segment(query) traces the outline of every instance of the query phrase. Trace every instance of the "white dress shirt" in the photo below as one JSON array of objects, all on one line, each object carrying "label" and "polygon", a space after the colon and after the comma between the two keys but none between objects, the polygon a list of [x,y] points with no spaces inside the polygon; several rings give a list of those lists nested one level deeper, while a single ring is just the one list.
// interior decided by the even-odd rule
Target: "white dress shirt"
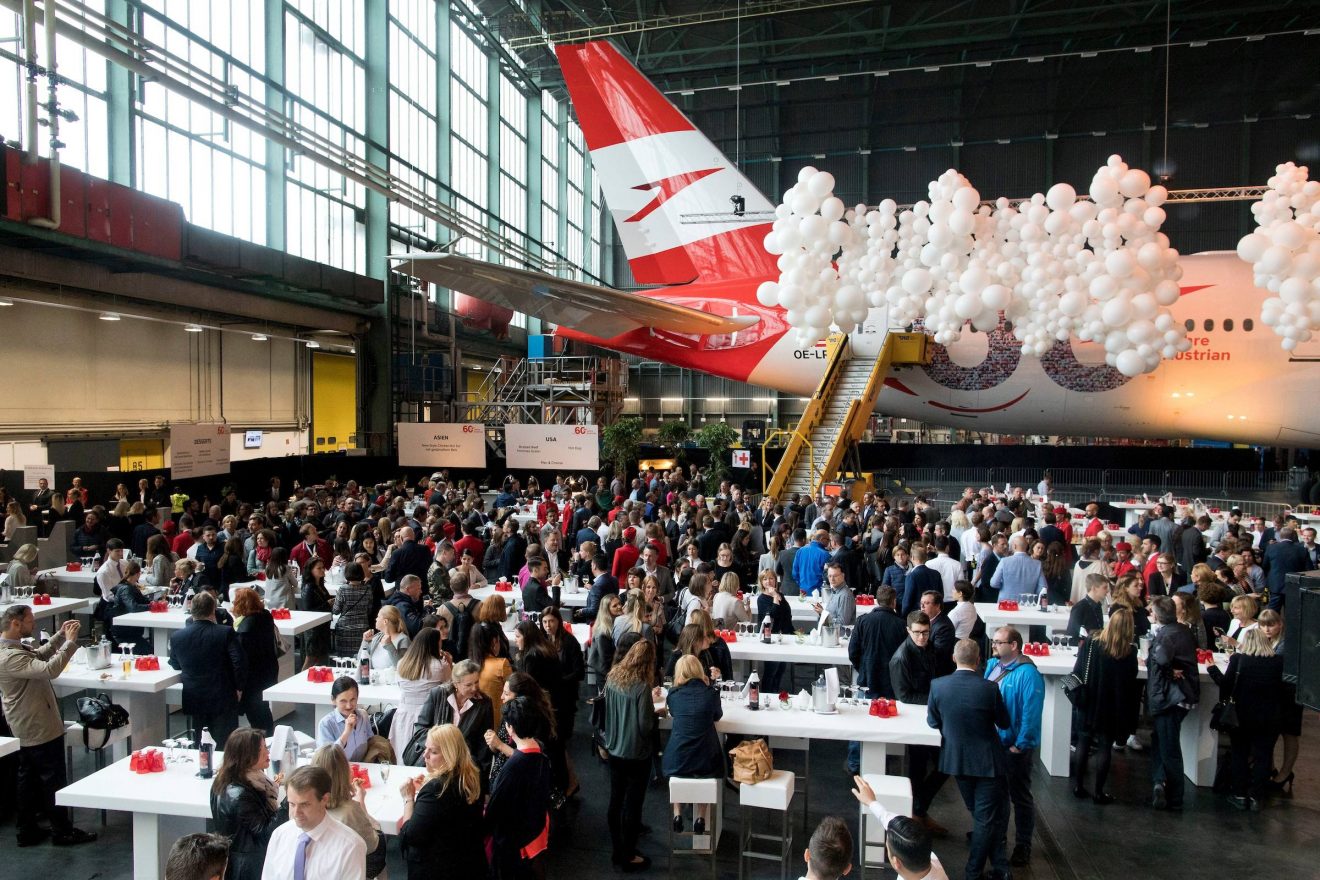
[{"label": "white dress shirt", "polygon": [[96,583],[101,590],[103,596],[109,597],[117,586],[123,581],[123,573],[124,561],[107,557],[95,574]]},{"label": "white dress shirt", "polygon": [[[930,870],[921,880],[950,880],[937,855],[932,850]],[[886,827],[891,820],[900,814],[888,812],[878,801],[872,801],[867,807],[875,819],[879,821],[881,825]]]},{"label": "white dress shirt", "polygon": [[[366,847],[362,837],[327,813],[322,822],[306,833],[312,838],[305,861],[305,880],[364,880]],[[260,880],[293,880],[296,851],[303,831],[292,821],[287,821],[274,831],[269,842]]]},{"label": "white dress shirt", "polygon": [[927,560],[926,565],[940,574],[943,584],[945,602],[956,601],[956,595],[954,591],[954,584],[961,578],[962,567],[959,562],[946,554],[940,553],[933,558]]}]

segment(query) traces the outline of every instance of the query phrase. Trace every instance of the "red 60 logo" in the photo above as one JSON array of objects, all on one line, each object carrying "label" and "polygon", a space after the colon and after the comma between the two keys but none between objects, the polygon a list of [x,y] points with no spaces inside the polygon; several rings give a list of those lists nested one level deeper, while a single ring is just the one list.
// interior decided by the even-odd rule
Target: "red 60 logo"
[{"label": "red 60 logo", "polygon": [[575,434],[580,435],[585,435],[591,433],[590,428],[583,426],[576,426],[575,429]]},{"label": "red 60 logo", "polygon": [[465,424],[462,428],[462,433],[475,433],[481,431],[481,426],[469,424]]}]

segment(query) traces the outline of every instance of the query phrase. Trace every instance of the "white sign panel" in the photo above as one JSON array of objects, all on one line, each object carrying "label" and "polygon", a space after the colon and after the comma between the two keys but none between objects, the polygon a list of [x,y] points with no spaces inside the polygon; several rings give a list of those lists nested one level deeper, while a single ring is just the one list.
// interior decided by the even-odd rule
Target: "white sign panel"
[{"label": "white sign panel", "polygon": [[244,440],[244,449],[257,449],[261,448],[263,440],[263,430],[246,430]]},{"label": "white sign panel", "polygon": [[230,439],[228,425],[213,423],[172,425],[170,431],[171,479],[178,479],[230,473]]},{"label": "white sign panel", "polygon": [[599,428],[595,425],[531,425],[509,424],[505,426],[506,465],[511,469],[578,471],[590,472],[599,470]]},{"label": "white sign panel", "polygon": [[732,466],[735,468],[751,468],[751,451],[747,449],[732,450]]},{"label": "white sign panel", "polygon": [[37,480],[45,478],[48,482],[48,487],[53,489],[55,485],[55,469],[53,465],[24,465],[23,470],[23,481],[25,490],[35,490],[39,488]]},{"label": "white sign panel", "polygon": [[458,423],[397,423],[399,463],[401,467],[466,468],[484,468],[486,464],[485,429],[481,424]]}]

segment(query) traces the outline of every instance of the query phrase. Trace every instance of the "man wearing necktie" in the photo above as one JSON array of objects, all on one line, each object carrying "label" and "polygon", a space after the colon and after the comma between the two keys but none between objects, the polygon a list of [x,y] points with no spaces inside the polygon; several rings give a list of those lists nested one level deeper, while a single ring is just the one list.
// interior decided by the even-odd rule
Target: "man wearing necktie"
[{"label": "man wearing necktie", "polygon": [[262,880],[365,880],[366,845],[361,836],[327,813],[331,780],[324,770],[314,766],[302,766],[292,772],[286,782],[289,820],[274,831],[269,842],[261,876]]}]

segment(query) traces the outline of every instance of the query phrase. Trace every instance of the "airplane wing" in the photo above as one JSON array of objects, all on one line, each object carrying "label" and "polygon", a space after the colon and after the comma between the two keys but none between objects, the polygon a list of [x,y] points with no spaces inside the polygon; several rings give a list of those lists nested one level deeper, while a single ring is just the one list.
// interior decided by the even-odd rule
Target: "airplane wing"
[{"label": "airplane wing", "polygon": [[411,274],[444,287],[517,311],[600,338],[608,339],[639,328],[654,328],[683,334],[708,335],[732,333],[746,328],[760,321],[756,316],[726,317],[615,289],[565,279],[539,272],[503,266],[453,254],[420,253],[398,264]]}]

